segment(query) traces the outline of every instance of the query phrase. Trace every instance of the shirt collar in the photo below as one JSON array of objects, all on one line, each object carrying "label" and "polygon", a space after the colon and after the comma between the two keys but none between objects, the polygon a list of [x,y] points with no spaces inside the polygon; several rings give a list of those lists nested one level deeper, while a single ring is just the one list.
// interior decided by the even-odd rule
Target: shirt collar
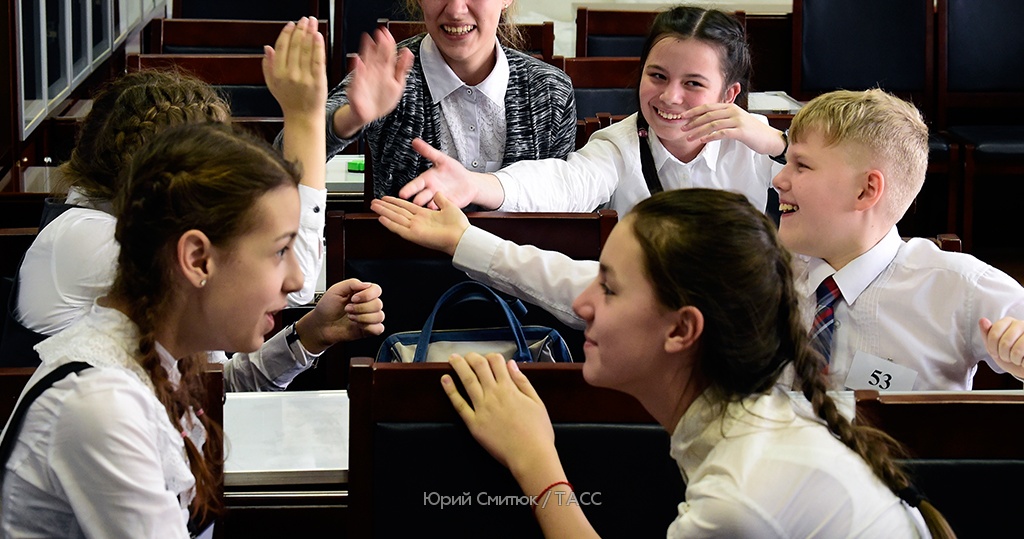
[{"label": "shirt collar", "polygon": [[749,396],[738,402],[716,403],[711,400],[712,389],[707,390],[696,399],[684,413],[671,436],[670,454],[677,462],[685,480],[689,481],[711,452],[723,439],[737,437],[772,429],[783,429],[791,425],[797,415],[789,396],[777,385],[767,394]]},{"label": "shirt collar", "polygon": [[112,201],[98,198],[90,198],[82,191],[75,187],[71,187],[64,202],[71,205],[75,205],[86,208],[98,210],[113,215],[113,208]]},{"label": "shirt collar", "polygon": [[663,165],[670,160],[682,166],[693,166],[701,160],[702,158],[712,172],[716,171],[718,159],[721,147],[721,141],[717,140],[706,143],[704,147],[690,163],[684,163],[671,154],[660,141],[655,134],[653,129],[648,128],[649,138],[651,142],[651,149],[656,169],[660,170]]},{"label": "shirt collar", "polygon": [[165,347],[158,342],[155,342],[155,349],[167,374],[169,382],[171,383],[174,388],[177,388],[180,382],[181,374],[177,367],[177,359],[175,359]]},{"label": "shirt collar", "polygon": [[[454,72],[443,59],[436,45],[428,33],[423,39],[420,46],[420,61],[431,97],[435,105],[454,91],[467,86]],[[474,87],[486,96],[495,104],[503,108],[505,95],[508,85],[510,70],[507,58],[503,50],[495,39],[496,63],[490,74],[479,84]]]},{"label": "shirt collar", "polygon": [[817,258],[812,258],[808,264],[808,284],[811,291],[815,290],[829,275],[833,275],[836,283],[841,292],[843,300],[851,306],[859,296],[882,272],[894,259],[902,242],[895,225],[876,245],[849,263],[837,272],[824,260]]}]

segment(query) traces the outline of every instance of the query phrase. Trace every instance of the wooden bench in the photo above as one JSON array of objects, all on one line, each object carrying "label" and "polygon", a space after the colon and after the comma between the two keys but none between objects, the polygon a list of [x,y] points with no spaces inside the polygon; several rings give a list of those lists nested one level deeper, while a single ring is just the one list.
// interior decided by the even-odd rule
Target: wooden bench
[{"label": "wooden bench", "polygon": [[279,105],[266,86],[262,68],[262,54],[134,54],[127,57],[128,70],[151,69],[178,69],[189,73],[217,88],[230,104],[232,112],[232,122],[271,142],[283,127],[282,113]]}]

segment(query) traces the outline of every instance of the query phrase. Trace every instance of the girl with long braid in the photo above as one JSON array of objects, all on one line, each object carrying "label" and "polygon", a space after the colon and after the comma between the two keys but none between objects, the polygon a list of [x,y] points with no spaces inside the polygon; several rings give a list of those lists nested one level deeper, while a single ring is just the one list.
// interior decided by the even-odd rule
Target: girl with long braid
[{"label": "girl with long braid", "polygon": [[[37,366],[40,359],[32,347],[43,339],[65,329],[90,311],[94,300],[108,290],[113,281],[120,244],[113,238],[117,220],[113,199],[122,186],[133,155],[157,134],[176,125],[229,122],[230,109],[211,86],[193,77],[179,73],[147,70],[131,73],[115,80],[99,95],[85,122],[72,158],[62,166],[63,178],[71,185],[67,200],[72,206],[44,227],[26,254],[11,304],[15,306],[0,346],[0,366]],[[303,272],[303,286],[289,293],[289,306],[310,302],[323,259],[323,230],[325,209],[324,120],[321,108],[327,93],[323,37],[317,33],[315,19],[309,18],[285,26],[274,48],[268,47],[264,70],[268,86],[284,110],[284,138],[290,142],[284,156],[300,163],[302,174],[298,189],[302,207],[299,233],[293,251]],[[332,284],[313,310],[252,354],[236,353],[230,359],[221,352],[211,353],[211,360],[223,363],[227,390],[283,390],[331,344],[383,331],[376,318],[383,319],[378,286],[353,280]],[[21,331],[10,330],[20,324]]]},{"label": "girl with long braid", "polygon": [[80,361],[93,366],[56,382],[29,406],[23,426],[18,435],[3,477],[2,535],[64,537],[189,537],[187,522],[203,520],[217,510],[222,445],[220,428],[202,412],[203,386],[198,377],[207,362],[207,350],[256,351],[274,324],[273,315],[287,305],[287,294],[301,288],[303,277],[293,249],[300,219],[297,170],[267,144],[234,133],[222,123],[181,125],[161,132],[135,154],[128,184],[115,203],[117,214],[116,238],[121,247],[113,286],[78,323],[37,345],[42,363],[27,387],[65,363]]},{"label": "girl with long braid", "polygon": [[[93,300],[110,286],[118,247],[112,240],[115,217],[111,206],[134,152],[157,133],[169,127],[189,123],[230,122],[230,107],[209,84],[186,74],[153,70],[129,73],[112,81],[98,94],[80,132],[71,158],[60,167],[62,187],[68,190],[67,203],[73,206],[44,227],[27,253],[20,279],[21,293],[17,302],[17,320],[32,330],[49,336],[67,327],[90,308]],[[315,19],[290,23],[279,39],[279,58],[293,57],[287,69],[267,70],[267,84],[283,109],[286,137],[304,136],[288,147],[287,158],[303,162],[303,228],[297,253],[305,275],[303,288],[289,296],[293,306],[311,302],[323,258],[323,227],[326,199],[324,157],[321,132],[310,136],[309,122],[320,128],[324,121],[321,104],[326,101],[326,74],[322,56],[318,67],[313,52],[317,48]],[[288,77],[300,72],[309,81],[302,85],[291,83]],[[303,63],[298,56],[305,47],[308,56]],[[309,159],[302,152],[313,152]]]},{"label": "girl with long braid", "polygon": [[[944,537],[952,534],[941,515],[917,495],[894,460],[896,443],[882,432],[847,421],[827,394],[820,356],[809,348],[806,328],[801,324],[789,253],[779,244],[774,225],[741,195],[720,190],[692,189],[663,192],[638,203],[613,230],[603,250],[595,279],[574,300],[573,309],[586,326],[584,377],[591,384],[632,394],[671,435],[671,451],[687,483],[686,497],[668,531],[668,537]],[[539,497],[536,515],[546,537],[596,537],[579,505],[556,503],[569,498],[570,484],[555,448],[553,431],[543,403],[517,366],[496,354],[471,354],[450,360],[465,389],[465,398],[447,374],[440,382],[472,434],[500,462],[509,468],[526,495]],[[450,238],[458,244],[469,223],[455,225],[461,212],[445,203],[437,213],[403,200],[377,206],[387,227],[421,244],[443,249]],[[791,369],[793,382],[811,404],[791,397],[779,376]],[[577,262],[585,272],[591,263]]]}]

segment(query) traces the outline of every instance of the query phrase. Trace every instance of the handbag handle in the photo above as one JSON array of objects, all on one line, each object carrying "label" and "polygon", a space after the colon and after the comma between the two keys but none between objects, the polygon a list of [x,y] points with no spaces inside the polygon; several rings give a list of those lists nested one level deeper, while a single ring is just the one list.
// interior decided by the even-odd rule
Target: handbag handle
[{"label": "handbag handle", "polygon": [[517,349],[513,358],[516,362],[525,362],[532,361],[532,356],[521,325],[508,304],[489,287],[476,281],[464,281],[454,285],[439,298],[424,324],[418,340],[413,363],[426,362],[428,345],[433,341],[433,328],[436,316],[442,308],[455,303],[467,297],[481,297],[494,304],[504,312],[511,332],[516,343]]}]

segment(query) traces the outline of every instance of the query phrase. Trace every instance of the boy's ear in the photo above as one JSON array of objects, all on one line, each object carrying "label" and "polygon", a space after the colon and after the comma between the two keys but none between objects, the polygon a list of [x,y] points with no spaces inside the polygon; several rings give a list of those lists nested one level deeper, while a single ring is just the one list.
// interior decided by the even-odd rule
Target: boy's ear
[{"label": "boy's ear", "polygon": [[885,191],[885,178],[883,173],[877,169],[872,169],[867,172],[863,178],[855,207],[859,211],[863,211],[873,207],[880,202]]},{"label": "boy's ear", "polygon": [[201,231],[193,229],[187,231],[180,236],[177,245],[177,266],[187,280],[196,288],[201,288],[205,286],[211,270],[212,244],[206,235]]},{"label": "boy's ear", "polygon": [[703,332],[704,317],[701,311],[693,306],[685,306],[673,312],[675,322],[666,338],[665,345],[665,351],[669,353],[677,353],[693,347],[698,341]]},{"label": "boy's ear", "polygon": [[723,100],[726,103],[733,103],[741,91],[742,87],[740,83],[736,82],[726,88],[724,93]]}]

